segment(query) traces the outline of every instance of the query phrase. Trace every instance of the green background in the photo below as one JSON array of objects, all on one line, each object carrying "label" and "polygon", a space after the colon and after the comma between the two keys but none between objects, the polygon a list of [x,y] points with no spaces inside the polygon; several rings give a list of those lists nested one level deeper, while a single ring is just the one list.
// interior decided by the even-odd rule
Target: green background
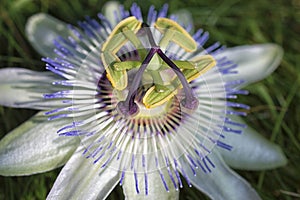
[{"label": "green background", "polygon": [[[169,3],[171,12],[184,8],[188,9],[192,14],[196,28],[202,28],[210,33],[210,42],[219,41],[229,47],[240,45],[272,42],[281,45],[285,52],[281,65],[273,74],[263,81],[253,84],[247,87],[250,92],[248,96],[241,97],[239,101],[251,106],[246,121],[259,132],[267,138],[280,145],[288,158],[289,162],[287,166],[274,170],[253,172],[247,171],[238,171],[238,173],[245,177],[264,199],[268,200],[275,199],[285,200],[300,199],[300,109],[299,105],[300,99],[299,87],[300,83],[300,0],[254,0],[250,1],[236,0],[217,0],[213,1],[203,0],[178,0],[161,2],[154,0],[149,1],[136,1],[141,7],[145,15],[150,4],[154,4],[159,9],[163,3]],[[24,32],[25,20],[34,13],[43,12],[49,13],[58,18],[69,23],[76,24],[76,20],[83,20],[85,15],[96,17],[105,1],[93,0],[82,1],[78,0],[67,1],[57,0],[47,0],[43,1],[33,0],[0,0],[0,67],[22,67],[37,70],[44,70],[45,66],[40,60],[40,55],[34,51],[26,39]],[[16,200],[23,199],[45,199],[60,169],[51,172],[27,177],[0,177],[0,199]],[[26,120],[37,111],[0,107],[0,138]],[[180,194],[182,199],[208,199],[194,188],[184,187]],[[118,186],[109,197],[109,199],[120,199],[123,191]],[[127,9],[134,1],[121,1]]]}]

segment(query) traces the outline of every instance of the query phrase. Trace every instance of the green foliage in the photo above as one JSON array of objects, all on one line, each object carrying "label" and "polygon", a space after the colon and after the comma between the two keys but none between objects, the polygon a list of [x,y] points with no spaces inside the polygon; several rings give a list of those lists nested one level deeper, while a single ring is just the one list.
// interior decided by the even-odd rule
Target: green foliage
[{"label": "green foliage", "polygon": [[[228,0],[209,1],[201,0],[176,0],[160,2],[155,0],[143,1],[136,0],[145,14],[150,4],[154,4],[158,9],[165,2],[169,3],[171,12],[184,8],[188,9],[191,13],[197,28],[202,28],[210,32],[210,42],[219,41],[228,46],[234,46],[248,44],[273,42],[283,46],[285,53],[281,66],[268,78],[260,82],[246,87],[251,92],[247,97],[240,97],[240,101],[252,106],[246,119],[249,125],[258,130],[262,135],[280,145],[289,159],[288,166],[276,170],[257,172],[238,172],[247,179],[264,199],[269,200],[275,199],[290,200],[300,198],[300,172],[299,168],[300,158],[300,131],[299,127],[300,111],[299,103],[300,99],[300,59],[299,50],[300,42],[299,38],[300,30],[300,3],[296,0],[289,1],[281,0],[274,1],[268,0],[254,0],[250,1]],[[105,1],[97,0],[82,1],[78,0],[71,1],[49,0],[2,0],[0,4],[0,67],[23,67],[38,70],[44,70],[44,65],[40,60],[40,55],[34,51],[26,39],[24,32],[26,19],[33,14],[39,12],[46,12],[69,23],[76,24],[76,20],[82,20],[86,14],[95,18]],[[16,200],[23,199],[44,199],[51,187],[59,171],[59,169],[48,173],[26,177],[0,177],[0,199]],[[23,109],[15,109],[0,107],[0,137],[1,137],[34,114],[34,111]],[[181,199],[207,199],[200,192],[186,185],[181,193]],[[119,199],[123,192],[118,186],[108,199]],[[132,0],[122,0],[127,8],[132,4]]]}]

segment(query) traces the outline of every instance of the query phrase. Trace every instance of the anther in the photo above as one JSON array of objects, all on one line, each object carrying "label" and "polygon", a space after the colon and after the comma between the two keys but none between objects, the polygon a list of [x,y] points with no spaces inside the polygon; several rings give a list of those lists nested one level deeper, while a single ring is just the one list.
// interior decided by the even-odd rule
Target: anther
[{"label": "anther", "polygon": [[182,106],[188,109],[193,110],[197,109],[198,105],[198,100],[194,96],[188,82],[183,74],[180,69],[176,66],[174,62],[170,59],[159,49],[157,52],[158,55],[162,58],[164,62],[168,64],[177,76],[182,84],[185,95],[185,99],[182,102]]}]

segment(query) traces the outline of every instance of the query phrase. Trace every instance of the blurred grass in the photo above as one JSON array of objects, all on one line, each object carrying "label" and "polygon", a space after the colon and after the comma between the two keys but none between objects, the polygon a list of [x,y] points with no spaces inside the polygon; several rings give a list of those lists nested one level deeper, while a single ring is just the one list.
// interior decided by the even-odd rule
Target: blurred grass
[{"label": "blurred grass", "polygon": [[[193,16],[196,27],[205,29],[210,32],[211,37],[210,42],[219,41],[228,46],[234,46],[248,44],[273,42],[283,46],[285,53],[281,66],[271,76],[260,82],[247,87],[251,94],[245,97],[241,97],[240,101],[248,104],[252,107],[246,119],[248,123],[266,137],[281,146],[290,161],[286,167],[268,171],[252,172],[238,171],[241,175],[245,177],[264,199],[269,200],[279,199],[284,200],[300,199],[300,130],[299,126],[300,120],[300,109],[299,105],[300,97],[300,54],[299,50],[300,44],[300,0],[287,1],[283,0],[254,0],[250,1],[232,0],[207,1],[202,0],[175,0],[169,1],[171,12],[183,8],[187,8]],[[62,20],[75,24],[77,20],[81,20],[85,15],[96,16],[105,1],[93,0],[82,1],[78,0],[69,1],[51,0],[1,0],[0,5],[0,67],[23,67],[36,70],[44,70],[44,65],[40,60],[40,55],[34,51],[26,39],[24,32],[24,28],[27,18],[36,12],[47,12]],[[48,173],[26,177],[0,177],[0,199],[16,200],[23,199],[44,199],[52,185],[59,171],[59,169]],[[0,107],[0,134],[1,138],[8,132],[33,115],[36,111]],[[181,199],[188,199],[192,200],[201,198],[208,199],[194,188],[185,187],[181,192]],[[154,4],[158,9],[164,2],[151,0],[149,1],[137,1],[145,13],[150,4]],[[117,187],[108,199],[119,199],[122,194],[121,188]],[[132,4],[131,0],[122,1],[127,8]]]}]

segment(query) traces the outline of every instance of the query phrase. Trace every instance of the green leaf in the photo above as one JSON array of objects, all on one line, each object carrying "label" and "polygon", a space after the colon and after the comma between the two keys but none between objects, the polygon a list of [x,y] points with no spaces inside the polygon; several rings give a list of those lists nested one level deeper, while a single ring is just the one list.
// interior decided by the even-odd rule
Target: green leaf
[{"label": "green leaf", "polygon": [[66,120],[50,121],[48,122],[42,111],[6,135],[0,142],[0,174],[6,176],[17,176],[34,174],[48,171],[64,165],[76,148],[79,142],[78,138],[72,137],[66,137],[60,136],[56,133],[58,129],[70,122]]}]

